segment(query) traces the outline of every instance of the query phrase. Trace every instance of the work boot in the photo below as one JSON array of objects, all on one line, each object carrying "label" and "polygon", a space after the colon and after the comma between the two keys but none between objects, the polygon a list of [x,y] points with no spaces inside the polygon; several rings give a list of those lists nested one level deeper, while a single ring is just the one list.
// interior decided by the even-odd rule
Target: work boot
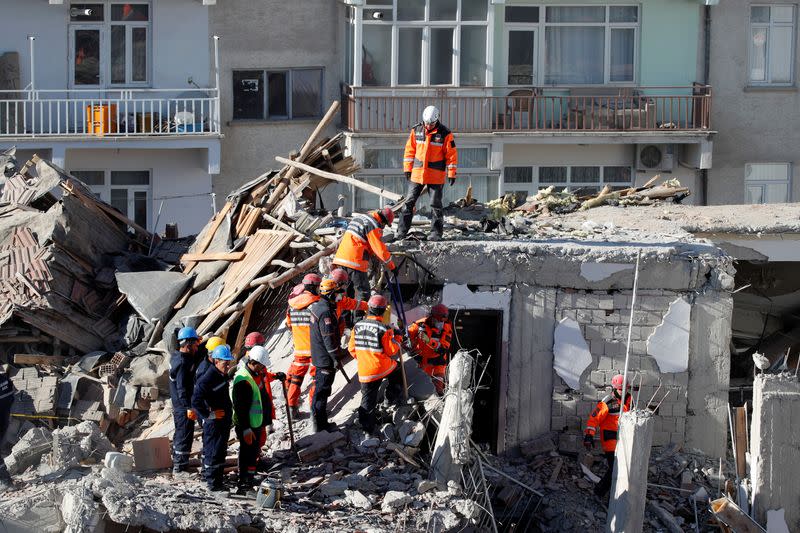
[{"label": "work boot", "polygon": [[185,479],[191,477],[192,474],[188,471],[188,468],[184,465],[174,465],[172,470],[172,474],[173,478],[178,479]]}]

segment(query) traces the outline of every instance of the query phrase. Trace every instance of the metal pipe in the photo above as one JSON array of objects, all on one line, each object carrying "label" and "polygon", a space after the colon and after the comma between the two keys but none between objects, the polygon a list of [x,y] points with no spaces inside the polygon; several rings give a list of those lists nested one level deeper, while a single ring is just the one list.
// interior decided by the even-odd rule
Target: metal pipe
[{"label": "metal pipe", "polygon": [[29,57],[30,65],[30,82],[31,92],[35,91],[35,53],[34,55],[35,48],[34,44],[36,37],[32,35],[28,35],[29,45],[29,49],[30,59]]},{"label": "metal pipe", "polygon": [[621,397],[621,404],[620,413],[624,412],[625,401],[627,382],[627,376],[629,363],[633,321],[637,296],[638,283],[641,249],[638,249],[637,253],[634,280],[628,334],[626,348],[626,352],[623,375],[623,381]]},{"label": "metal pipe", "polygon": [[220,76],[219,53],[219,36],[215,35],[213,36],[214,46],[215,78],[216,100],[214,117],[216,122],[215,126],[217,133],[221,128],[220,92]]}]

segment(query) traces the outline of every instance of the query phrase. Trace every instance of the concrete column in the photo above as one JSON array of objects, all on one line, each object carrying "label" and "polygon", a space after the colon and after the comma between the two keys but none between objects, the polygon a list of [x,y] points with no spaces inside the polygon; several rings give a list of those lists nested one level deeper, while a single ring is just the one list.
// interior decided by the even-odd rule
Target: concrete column
[{"label": "concrete column", "polygon": [[800,382],[792,375],[762,375],[755,378],[753,397],[753,416],[751,426],[751,470],[750,475],[753,488],[753,507],[756,521],[762,524],[767,523],[767,511],[784,509],[789,531],[800,531],[800,480],[800,414]]},{"label": "concrete column", "polygon": [[458,351],[447,368],[448,380],[444,406],[436,436],[431,465],[434,478],[437,482],[445,484],[449,481],[460,481],[461,468],[469,462],[469,439],[471,434],[473,407],[472,377],[475,360],[467,351]]},{"label": "concrete column", "polygon": [[616,456],[612,481],[610,505],[608,509],[606,533],[642,533],[646,499],[647,479],[651,446],[655,426],[653,416],[647,411],[633,411],[621,414],[620,418]]}]

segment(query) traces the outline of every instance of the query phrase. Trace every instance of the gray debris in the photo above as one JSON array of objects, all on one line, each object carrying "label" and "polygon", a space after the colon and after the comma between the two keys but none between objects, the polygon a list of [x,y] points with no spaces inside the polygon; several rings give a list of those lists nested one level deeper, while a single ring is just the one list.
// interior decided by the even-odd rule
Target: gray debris
[{"label": "gray debris", "polygon": [[411,501],[412,498],[406,493],[398,491],[387,491],[384,496],[381,508],[382,513],[389,513],[404,506]]}]

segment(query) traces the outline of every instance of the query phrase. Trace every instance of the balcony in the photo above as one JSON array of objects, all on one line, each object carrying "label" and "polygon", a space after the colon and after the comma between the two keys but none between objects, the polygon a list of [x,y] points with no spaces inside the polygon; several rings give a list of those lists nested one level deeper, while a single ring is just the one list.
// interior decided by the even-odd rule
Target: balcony
[{"label": "balcony", "polygon": [[342,123],[353,133],[379,133],[406,132],[419,121],[424,107],[435,104],[441,111],[441,121],[454,131],[461,133],[553,132],[560,133],[683,132],[709,133],[711,129],[711,86],[695,84],[690,86],[624,88],[614,87],[546,88],[492,87],[468,88],[400,88],[346,87],[342,99]]},{"label": "balcony", "polygon": [[120,89],[116,90],[88,89],[0,91],[0,138],[107,138],[177,137],[218,136],[220,132],[220,102],[218,89]]}]

